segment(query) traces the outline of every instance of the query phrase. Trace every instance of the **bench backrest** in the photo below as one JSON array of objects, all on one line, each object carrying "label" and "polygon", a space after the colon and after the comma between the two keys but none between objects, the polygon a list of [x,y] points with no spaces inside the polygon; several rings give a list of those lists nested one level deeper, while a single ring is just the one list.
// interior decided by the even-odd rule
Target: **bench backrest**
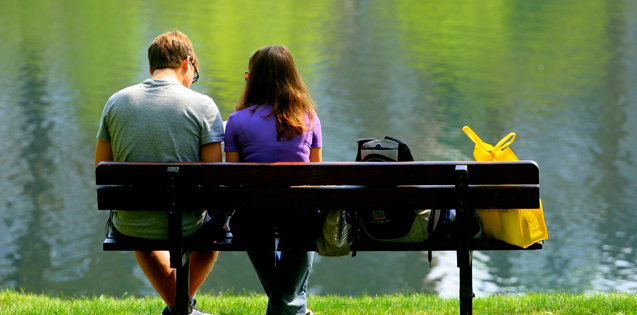
[{"label": "bench backrest", "polygon": [[539,208],[539,169],[534,161],[497,162],[353,162],[339,163],[159,163],[103,162],[96,168],[96,180],[98,187],[98,208],[102,210],[164,210],[169,199],[176,197],[169,192],[169,187],[178,187],[180,209],[219,209],[226,210],[249,209],[259,210],[274,209],[291,210],[316,209],[320,210],[365,208],[446,209],[455,207],[458,166],[466,167],[466,197],[472,208]]}]

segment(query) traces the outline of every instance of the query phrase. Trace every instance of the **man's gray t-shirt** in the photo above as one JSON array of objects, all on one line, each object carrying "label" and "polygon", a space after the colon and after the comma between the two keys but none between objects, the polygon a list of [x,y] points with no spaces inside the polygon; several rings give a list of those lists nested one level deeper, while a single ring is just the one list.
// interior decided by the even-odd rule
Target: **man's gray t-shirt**
[{"label": "man's gray t-shirt", "polygon": [[[196,162],[200,160],[200,147],[208,143],[223,142],[224,136],[223,122],[217,106],[211,98],[191,90],[178,82],[163,80],[148,79],[139,84],[124,89],[114,94],[105,105],[97,138],[104,141],[111,141],[114,161]],[[167,239],[168,232],[166,212],[156,211],[120,211],[113,211],[113,225],[122,233],[129,236],[159,239]],[[190,235],[200,227],[205,215],[205,211],[183,211],[183,236]]]}]

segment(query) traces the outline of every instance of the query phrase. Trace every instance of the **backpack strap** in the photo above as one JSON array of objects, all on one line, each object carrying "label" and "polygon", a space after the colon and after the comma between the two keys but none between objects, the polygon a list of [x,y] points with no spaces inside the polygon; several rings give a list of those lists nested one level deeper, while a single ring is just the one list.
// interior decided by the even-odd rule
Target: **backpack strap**
[{"label": "backpack strap", "polygon": [[429,235],[428,239],[432,239],[431,238],[435,232],[442,217],[441,214],[442,210],[438,209],[432,209],[431,213],[430,211],[430,216],[428,224],[427,231]]},{"label": "backpack strap", "polygon": [[391,140],[396,142],[399,144],[398,157],[398,161],[414,161],[414,159],[407,144],[400,140],[391,136],[385,136],[385,139]]},{"label": "backpack strap", "polygon": [[[442,219],[441,213],[443,210],[436,209],[432,209],[431,213],[430,211],[430,216],[427,229],[428,235],[428,240],[434,239],[434,235],[440,222]],[[428,249],[428,260],[430,268],[432,267],[432,251]]]}]

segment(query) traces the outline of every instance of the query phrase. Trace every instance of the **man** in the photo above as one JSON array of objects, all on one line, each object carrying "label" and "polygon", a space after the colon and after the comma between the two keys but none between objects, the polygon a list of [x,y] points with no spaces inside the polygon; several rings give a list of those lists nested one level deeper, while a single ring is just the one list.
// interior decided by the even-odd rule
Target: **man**
[{"label": "man", "polygon": [[[222,162],[221,142],[224,138],[223,122],[216,104],[211,98],[189,89],[199,76],[197,69],[198,61],[191,42],[186,35],[178,31],[172,31],[159,36],[149,45],[148,52],[151,78],[115,93],[105,105],[97,138],[95,165],[102,161],[139,161],[180,162],[189,161]],[[116,237],[133,237],[157,239],[168,239],[168,229],[165,213],[157,211],[129,211],[113,210],[111,214],[111,226]],[[162,314],[170,315],[175,304],[175,275],[169,261],[169,253],[164,251],[135,252],[137,261],[154,288],[167,304]],[[191,256],[190,303],[190,314],[206,314],[194,308],[194,295],[210,271],[219,252],[193,252]],[[183,211],[183,237],[195,237],[204,232],[211,222],[206,211]]]}]

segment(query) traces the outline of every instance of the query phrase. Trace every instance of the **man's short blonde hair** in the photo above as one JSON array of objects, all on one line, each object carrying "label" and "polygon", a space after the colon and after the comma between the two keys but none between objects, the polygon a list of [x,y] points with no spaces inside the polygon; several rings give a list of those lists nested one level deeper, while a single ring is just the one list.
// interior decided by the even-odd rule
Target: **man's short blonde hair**
[{"label": "man's short blonde hair", "polygon": [[192,43],[188,37],[183,33],[177,30],[157,36],[158,37],[149,45],[148,52],[148,58],[151,71],[155,71],[156,69],[173,68],[178,68],[182,63],[189,55],[194,64],[198,67],[198,60],[195,54]]}]

